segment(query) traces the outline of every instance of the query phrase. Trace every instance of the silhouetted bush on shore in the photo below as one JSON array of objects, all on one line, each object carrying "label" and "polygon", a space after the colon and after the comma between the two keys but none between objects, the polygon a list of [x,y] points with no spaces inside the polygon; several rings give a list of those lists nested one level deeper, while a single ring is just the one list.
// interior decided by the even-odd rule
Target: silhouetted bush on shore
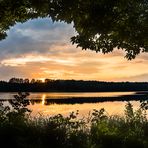
[{"label": "silhouetted bush on shore", "polygon": [[69,116],[65,117],[60,114],[55,116],[45,117],[42,116],[34,118],[30,116],[31,111],[27,109],[27,105],[29,102],[29,100],[25,100],[25,98],[28,94],[24,93],[20,93],[14,97],[16,99],[10,102],[11,106],[9,107],[1,103],[0,108],[0,140],[1,144],[5,147],[26,148],[106,148],[110,147],[119,148],[132,148],[130,147],[139,148],[148,148],[148,121],[146,111],[148,107],[147,101],[141,103],[141,104],[137,110],[133,110],[132,103],[128,102],[125,107],[125,113],[123,117],[119,116],[108,116],[104,109],[96,110],[94,109],[92,113],[88,117],[82,118],[83,119],[78,118],[78,112],[72,112]]}]

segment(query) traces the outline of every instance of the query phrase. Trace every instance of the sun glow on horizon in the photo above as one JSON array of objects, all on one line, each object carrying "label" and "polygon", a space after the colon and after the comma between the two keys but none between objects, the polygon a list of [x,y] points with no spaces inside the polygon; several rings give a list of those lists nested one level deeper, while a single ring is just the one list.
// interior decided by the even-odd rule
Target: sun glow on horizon
[{"label": "sun glow on horizon", "polygon": [[39,78],[37,79],[42,81],[43,84],[45,82],[45,78]]}]

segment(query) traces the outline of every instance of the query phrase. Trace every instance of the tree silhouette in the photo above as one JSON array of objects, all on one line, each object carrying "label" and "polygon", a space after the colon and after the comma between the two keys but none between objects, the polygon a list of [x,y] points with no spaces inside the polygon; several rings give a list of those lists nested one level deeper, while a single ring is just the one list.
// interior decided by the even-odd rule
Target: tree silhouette
[{"label": "tree silhouette", "polygon": [[74,27],[77,32],[77,36],[71,37],[72,44],[76,44],[83,49],[90,49],[99,52],[105,53],[112,52],[115,48],[119,49],[123,49],[126,53],[126,58],[130,60],[134,58],[141,52],[148,52],[148,0],[111,0],[94,0],[96,1],[88,0],[75,0],[71,1],[67,0],[14,0],[0,0],[0,39],[4,39],[6,36],[6,31],[11,26],[18,22],[24,22],[30,19],[41,17],[51,17],[53,21],[63,21],[67,23],[73,23]]}]

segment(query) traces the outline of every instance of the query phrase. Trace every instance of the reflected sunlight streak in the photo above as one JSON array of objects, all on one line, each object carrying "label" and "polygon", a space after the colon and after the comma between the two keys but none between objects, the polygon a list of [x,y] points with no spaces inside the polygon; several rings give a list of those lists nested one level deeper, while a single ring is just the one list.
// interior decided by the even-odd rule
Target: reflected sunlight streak
[{"label": "reflected sunlight streak", "polygon": [[47,95],[43,94],[41,99],[42,101],[42,105],[46,104],[45,103],[46,96]]}]

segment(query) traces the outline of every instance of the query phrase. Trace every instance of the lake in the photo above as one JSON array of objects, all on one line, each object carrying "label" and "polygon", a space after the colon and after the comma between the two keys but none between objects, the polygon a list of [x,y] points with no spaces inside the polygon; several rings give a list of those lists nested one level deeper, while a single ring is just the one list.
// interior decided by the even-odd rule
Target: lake
[{"label": "lake", "polygon": [[[77,93],[71,92],[73,93],[59,92],[55,93],[51,92],[50,93],[44,92],[40,93],[30,93],[30,94],[27,98],[31,100],[32,103],[27,107],[32,110],[32,114],[33,116],[37,116],[40,114],[47,116],[45,115],[55,115],[60,113],[60,114],[64,115],[64,116],[69,114],[70,112],[79,110],[79,115],[82,116],[86,116],[95,109],[99,110],[99,109],[103,108],[106,110],[107,114],[112,115],[118,114],[119,115],[123,115],[125,107],[125,105],[128,99],[133,105],[134,109],[138,108],[139,104],[140,104],[139,99],[147,99],[147,92],[92,92],[87,93],[81,92]],[[4,100],[6,105],[7,104],[9,99],[13,99],[13,95],[18,94],[16,93],[0,93],[0,100]]]}]

